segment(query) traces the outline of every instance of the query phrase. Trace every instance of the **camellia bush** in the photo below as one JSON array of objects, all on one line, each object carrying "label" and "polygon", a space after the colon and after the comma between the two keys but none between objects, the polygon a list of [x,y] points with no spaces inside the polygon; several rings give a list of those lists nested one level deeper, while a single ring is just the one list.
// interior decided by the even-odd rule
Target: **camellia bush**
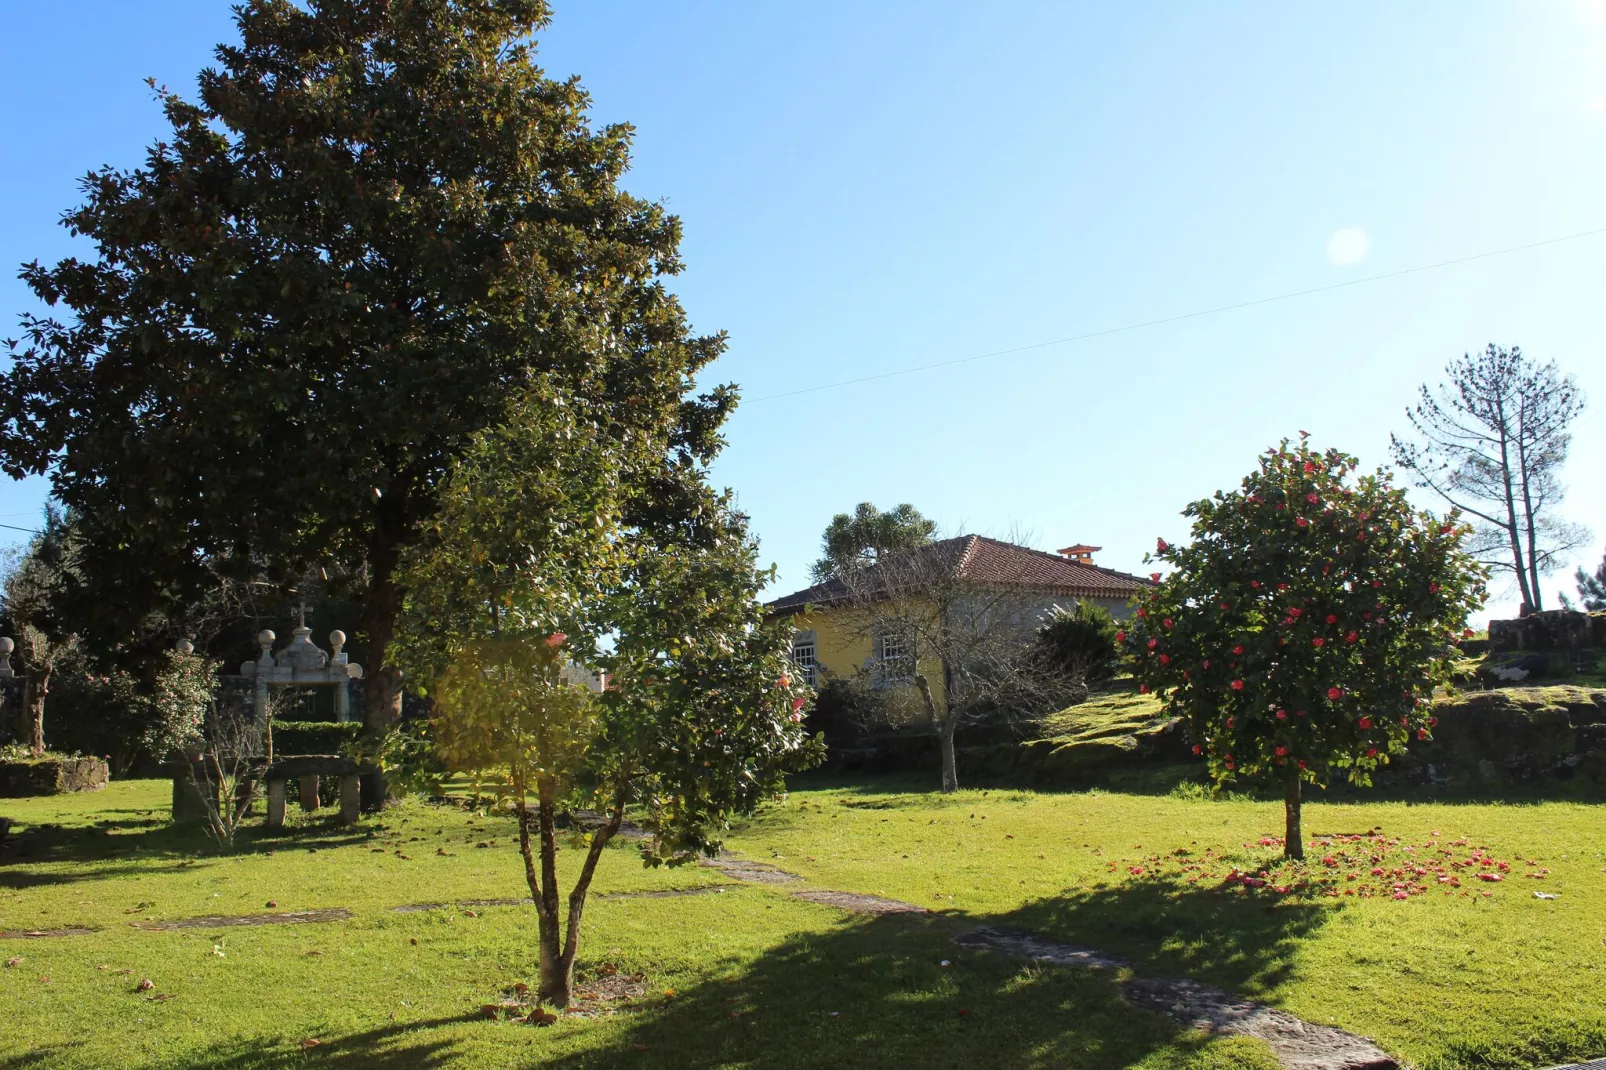
[{"label": "camellia bush", "polygon": [[1300,810],[1302,784],[1324,785],[1337,774],[1360,786],[1412,741],[1429,739],[1437,721],[1428,705],[1436,688],[1449,688],[1451,662],[1469,614],[1483,603],[1485,573],[1462,546],[1468,525],[1413,508],[1385,471],[1359,477],[1356,459],[1336,451],[1313,452],[1302,437],[1269,451],[1237,491],[1194,502],[1183,513],[1193,519],[1191,544],[1174,546],[1161,539],[1152,557],[1173,569],[1137,598],[1135,613],[1117,639],[1133,661],[1141,689],[1164,697],[1170,712],[1184,718],[1216,782],[1281,782],[1286,802],[1285,856],[1303,858]]}]

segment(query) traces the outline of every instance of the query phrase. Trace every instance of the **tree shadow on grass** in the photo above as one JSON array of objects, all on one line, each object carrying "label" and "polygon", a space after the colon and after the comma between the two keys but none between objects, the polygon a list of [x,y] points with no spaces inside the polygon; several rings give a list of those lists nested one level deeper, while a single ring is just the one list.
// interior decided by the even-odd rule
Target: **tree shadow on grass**
[{"label": "tree shadow on grass", "polygon": [[1143,977],[1188,977],[1256,998],[1270,998],[1292,976],[1300,944],[1344,908],[1342,900],[1280,896],[1266,889],[1252,891],[1214,881],[1194,886],[1175,879],[1141,879],[1066,891],[1063,895],[1035,900],[1012,912],[982,921],[986,924],[1033,931],[1059,941],[1098,950],[1130,961]]},{"label": "tree shadow on grass", "polygon": [[[162,1065],[173,1070],[262,1070],[287,1066],[351,1067],[366,1070],[425,1070],[454,1064],[460,1037],[452,1035],[429,1036],[433,1030],[481,1019],[477,1014],[399,1023],[323,1041],[304,1049],[299,1039],[250,1037],[225,1040],[201,1051],[164,1058]],[[45,1070],[68,1063],[79,1045],[70,1043],[39,1048],[13,1057],[0,1057],[0,1070]]]},{"label": "tree shadow on grass", "polygon": [[[776,1067],[1077,1067],[1081,1070],[1127,1066],[1163,1049],[1183,1064],[1207,1047],[1218,1053],[1222,1045],[1123,1002],[1110,972],[1048,969],[1002,956],[959,948],[952,938],[968,926],[944,916],[889,915],[847,918],[835,929],[796,935],[725,978],[707,981],[670,999],[659,997],[604,1043],[574,1055],[525,1062],[564,1070],[598,1067],[689,1067],[718,1065]],[[1252,1052],[1244,1065],[1261,1065]]]},{"label": "tree shadow on grass", "polygon": [[198,827],[173,824],[164,818],[131,817],[71,825],[52,823],[13,826],[16,848],[5,866],[0,866],[0,888],[16,889],[81,882],[118,874],[126,875],[127,870],[74,868],[40,870],[29,867],[66,863],[139,863],[139,873],[166,873],[192,865],[203,865],[221,856],[304,849],[331,849],[369,843],[369,832],[341,825],[336,815],[289,828],[269,830],[257,823],[238,830],[232,850],[224,851]]}]

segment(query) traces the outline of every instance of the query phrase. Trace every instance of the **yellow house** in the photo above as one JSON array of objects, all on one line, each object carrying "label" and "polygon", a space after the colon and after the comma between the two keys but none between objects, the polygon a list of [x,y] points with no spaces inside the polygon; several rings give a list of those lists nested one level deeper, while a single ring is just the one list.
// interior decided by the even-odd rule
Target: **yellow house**
[{"label": "yellow house", "polygon": [[[1117,619],[1125,618],[1132,594],[1149,585],[1149,580],[1095,565],[1091,557],[1100,547],[1078,545],[1049,553],[977,535],[966,535],[938,542],[919,552],[972,590],[997,593],[1008,598],[1010,615],[1025,632],[1058,606],[1068,607],[1084,598],[1106,608]],[[877,687],[910,686],[917,668],[927,677],[939,705],[944,703],[942,672],[923,657],[917,667],[910,657],[908,638],[895,632],[867,628],[857,599],[840,579],[834,578],[767,603],[772,615],[791,615],[795,627],[791,656],[799,672],[816,687],[826,678],[868,673]]]}]

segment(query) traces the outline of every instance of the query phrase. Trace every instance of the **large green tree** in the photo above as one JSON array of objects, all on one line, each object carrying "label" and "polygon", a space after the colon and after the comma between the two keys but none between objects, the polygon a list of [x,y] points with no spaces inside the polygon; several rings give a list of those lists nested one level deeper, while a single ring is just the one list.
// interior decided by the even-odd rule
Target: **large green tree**
[{"label": "large green tree", "polygon": [[219,47],[194,100],[156,90],[172,130],[134,171],[102,169],[84,180],[85,201],[64,223],[91,243],[94,256],[26,266],[23,278],[54,312],[27,319],[0,390],[0,467],[12,475],[46,472],[80,526],[82,579],[69,606],[75,630],[100,650],[126,646],[150,618],[201,596],[221,570],[288,578],[318,566],[353,585],[363,604],[358,637],[370,670],[363,718],[375,732],[399,715],[400,682],[391,647],[404,597],[397,566],[437,512],[441,480],[476,432],[504,421],[508,404],[540,380],[554,399],[581,400],[612,439],[671,426],[657,476],[640,472],[629,508],[665,523],[693,501],[678,470],[710,455],[732,397],[721,389],[692,400],[691,376],[721,351],[721,336],[695,336],[662,278],[678,271],[679,220],[618,186],[629,160],[630,127],[588,125],[588,97],[576,80],[549,80],[533,62],[533,36],[549,19],[542,0],[250,0],[236,9],[240,40]]},{"label": "large green tree", "polygon": [[1173,570],[1137,599],[1134,615],[1117,638],[1132,655],[1140,686],[1166,699],[1169,711],[1184,718],[1214,779],[1221,783],[1258,780],[1281,784],[1285,793],[1285,855],[1302,859],[1301,796],[1303,783],[1325,784],[1336,773],[1359,785],[1414,739],[1428,739],[1436,722],[1428,702],[1436,689],[1449,685],[1455,644],[1484,596],[1484,572],[1463,544],[1470,529],[1453,512],[1447,519],[1416,510],[1384,472],[1356,477],[1357,460],[1335,450],[1313,451],[1303,441],[1271,449],[1238,489],[1189,504],[1193,540],[1186,546],[1159,541],[1154,556]]}]

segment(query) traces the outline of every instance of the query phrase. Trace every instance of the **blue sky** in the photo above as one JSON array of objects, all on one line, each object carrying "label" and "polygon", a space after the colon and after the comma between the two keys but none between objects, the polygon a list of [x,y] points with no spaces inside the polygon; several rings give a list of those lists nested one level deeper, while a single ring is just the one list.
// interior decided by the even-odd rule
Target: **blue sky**
[{"label": "blue sky", "polygon": [[[1565,515],[1597,533],[1581,562],[1598,563],[1606,530],[1606,295],[1606,234],[1291,299],[840,388],[774,395],[1394,272],[1606,227],[1606,2],[1121,5],[826,2],[796,5],[591,0],[560,4],[540,51],[549,74],[583,76],[598,121],[631,121],[638,131],[630,189],[664,201],[685,220],[687,271],[675,283],[697,327],[730,331],[731,349],[712,374],[744,388],[715,477],[736,489],[787,589],[802,585],[828,517],[861,501],[914,503],[949,530],[1024,535],[1041,548],[1093,542],[1102,564],[1135,571],[1156,535],[1185,535],[1181,506],[1241,477],[1259,450],[1300,429],[1380,465],[1416,388],[1456,355],[1493,341],[1555,360],[1578,377],[1592,404],[1577,425]],[[143,77],[185,89],[231,27],[226,3],[60,0],[0,4],[0,264],[60,257],[73,247],[55,219],[77,199],[77,177],[101,163],[132,167],[162,126]],[[0,523],[32,523],[44,487],[0,483]],[[31,300],[9,270],[0,279],[0,321],[10,325]],[[1328,252],[1342,230],[1363,231],[1339,259]],[[1570,567],[1544,587],[1571,591]]]}]

